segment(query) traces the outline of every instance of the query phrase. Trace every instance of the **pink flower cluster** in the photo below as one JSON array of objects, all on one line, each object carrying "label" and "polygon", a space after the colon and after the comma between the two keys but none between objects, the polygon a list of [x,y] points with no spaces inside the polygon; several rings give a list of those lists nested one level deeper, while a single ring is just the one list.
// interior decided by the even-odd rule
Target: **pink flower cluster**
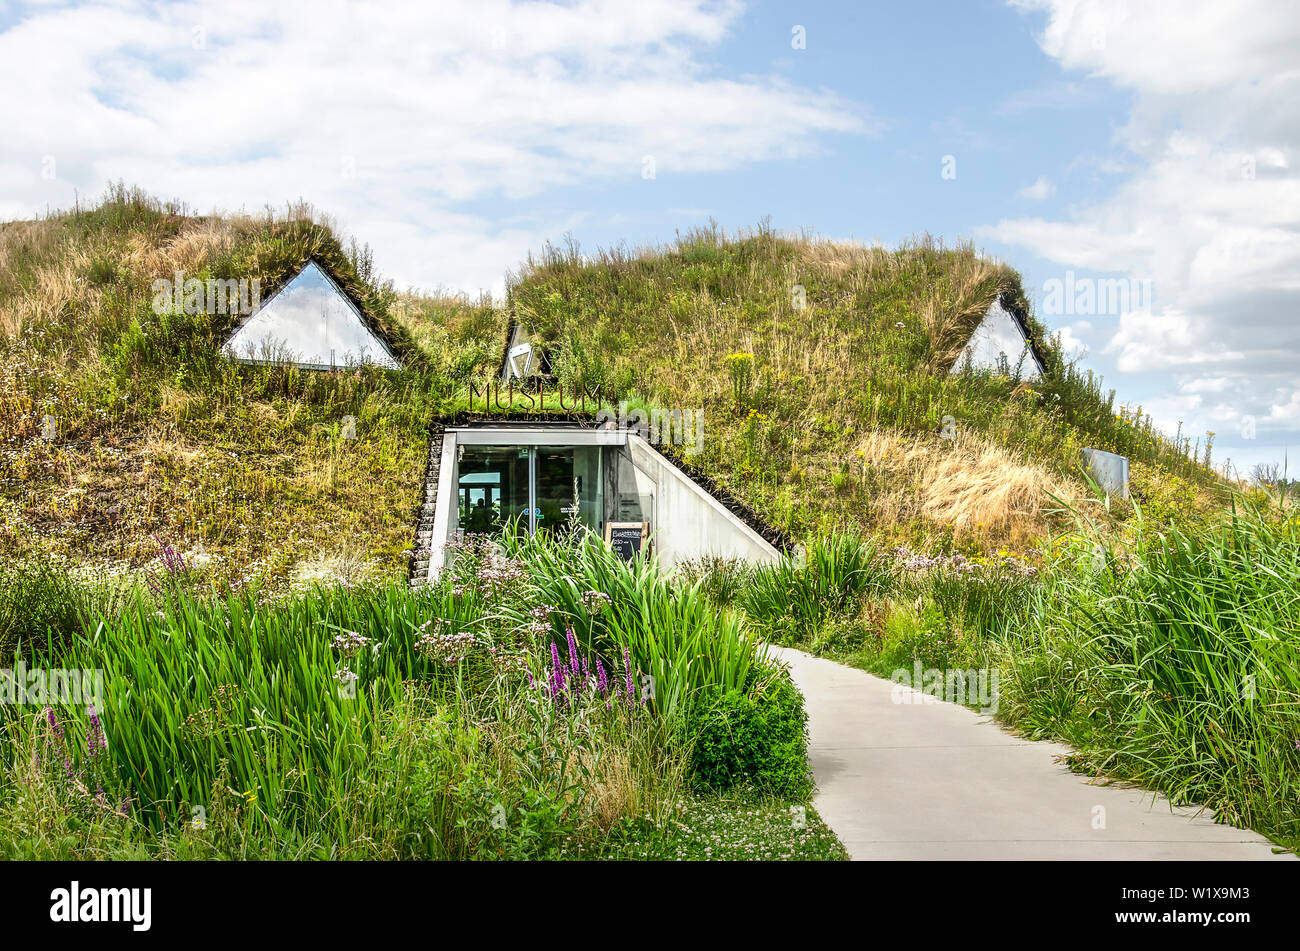
[{"label": "pink flower cluster", "polygon": [[453,539],[444,545],[452,564],[456,564],[463,558],[472,563],[473,573],[467,578],[463,570],[457,569],[458,582],[453,588],[453,594],[460,597],[473,592],[495,596],[527,577],[526,568],[522,562],[507,557],[498,544],[489,536],[471,534]]},{"label": "pink flower cluster", "polygon": [[948,570],[963,574],[969,574],[992,568],[1004,568],[1017,575],[1028,578],[1035,577],[1038,573],[1038,569],[1021,559],[1002,553],[978,560],[972,560],[959,553],[948,555],[929,555],[913,551],[906,547],[898,547],[893,553],[903,569],[910,571]]},{"label": "pink flower cluster", "polygon": [[348,658],[358,653],[370,643],[370,639],[356,632],[346,631],[336,636],[332,642],[332,647]]},{"label": "pink flower cluster", "polygon": [[[426,656],[443,662],[449,665],[457,663],[465,657],[476,644],[476,636],[471,632],[452,633],[444,628],[450,625],[442,619],[433,619],[439,622],[436,629],[421,634],[416,640],[415,647],[418,652]],[[423,625],[420,630],[425,630]]]}]

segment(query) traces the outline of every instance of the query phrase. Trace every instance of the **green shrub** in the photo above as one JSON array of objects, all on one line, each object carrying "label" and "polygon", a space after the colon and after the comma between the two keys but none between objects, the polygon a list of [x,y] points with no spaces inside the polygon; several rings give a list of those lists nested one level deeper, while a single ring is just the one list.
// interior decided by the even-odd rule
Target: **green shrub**
[{"label": "green shrub", "polygon": [[[329,586],[277,598],[251,587],[225,597],[198,594],[183,585],[157,585],[152,595],[138,586],[110,612],[94,601],[48,629],[66,632],[32,647],[34,665],[102,670],[103,695],[94,712],[72,705],[38,716],[0,705],[0,837],[11,836],[14,857],[307,858],[530,858],[571,856],[629,815],[664,821],[676,809],[688,765],[685,720],[719,702],[705,741],[724,765],[710,772],[777,795],[804,795],[808,787],[801,697],[785,677],[773,679],[760,645],[696,589],[660,575],[652,559],[626,564],[594,537],[536,541],[518,562],[506,550],[462,552],[442,582],[414,593],[405,584]],[[561,696],[549,691],[536,663],[549,661],[549,636],[571,624],[586,632],[583,648],[633,656],[634,702],[609,703],[596,681]],[[26,604],[24,619],[40,604],[60,605],[71,581],[55,569],[33,590],[54,593]],[[45,772],[27,770],[32,749],[44,752]],[[720,746],[733,725],[740,745],[729,754]]]},{"label": "green shrub", "polygon": [[[577,830],[577,803],[561,789],[540,787],[521,775],[508,784],[483,730],[467,722],[450,706],[408,697],[384,718],[383,734],[374,755],[340,801],[352,834],[345,836],[345,857],[430,860],[487,858],[532,859],[549,857]],[[557,751],[538,749],[540,757]]]},{"label": "green shrub", "polygon": [[751,574],[751,568],[747,563],[739,559],[716,556],[704,556],[681,563],[677,569],[677,577],[688,585],[698,584],[700,592],[718,606],[729,606],[737,602]]},{"label": "green shrub", "polygon": [[[740,618],[733,612],[719,609],[701,593],[701,582],[680,586],[662,574],[653,556],[626,563],[597,536],[585,533],[565,542],[542,533],[525,539],[504,537],[505,550],[527,577],[515,590],[527,593],[527,601],[498,607],[523,628],[531,622],[526,607],[539,604],[550,608],[551,636],[562,643],[564,627],[571,626],[581,646],[603,657],[611,670],[620,665],[627,650],[634,670],[653,679],[653,709],[668,721],[686,713],[697,700],[706,701],[720,692],[743,689],[763,663],[766,650],[743,632]],[[608,603],[592,609],[589,592],[605,594]]]},{"label": "green shrub", "polygon": [[936,604],[950,624],[980,636],[998,636],[1009,627],[1021,625],[1026,622],[1037,584],[1037,570],[1019,559],[1003,556],[984,558],[973,561],[946,560],[944,564],[926,572],[918,585],[922,593]]},{"label": "green shrub", "polygon": [[891,613],[886,624],[882,654],[884,664],[900,668],[911,668],[918,660],[924,668],[947,668],[951,666],[963,666],[958,662],[964,660],[962,645],[951,625],[937,605],[926,601],[918,610],[898,609]]},{"label": "green shrub", "polygon": [[37,649],[61,648],[89,626],[93,629],[92,619],[117,611],[125,590],[108,583],[79,580],[60,567],[41,560],[23,561],[0,561],[0,661],[7,665],[18,650],[28,657]]},{"label": "green shrub", "polygon": [[842,656],[861,649],[868,641],[869,632],[862,619],[856,618],[832,618],[827,620],[814,632],[809,645],[810,651],[819,656]]},{"label": "green shrub", "polygon": [[807,798],[813,788],[806,758],[806,715],[803,698],[784,670],[765,685],[748,693],[729,691],[695,712],[688,731],[694,739],[690,762],[692,779],[698,788],[721,792],[743,786],[758,793],[799,800]]}]

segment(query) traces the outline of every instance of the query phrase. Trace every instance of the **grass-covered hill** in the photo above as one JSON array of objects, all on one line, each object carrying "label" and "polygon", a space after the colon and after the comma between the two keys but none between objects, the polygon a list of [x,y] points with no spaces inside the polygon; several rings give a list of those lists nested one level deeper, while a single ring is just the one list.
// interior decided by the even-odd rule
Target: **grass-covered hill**
[{"label": "grass-covered hill", "polygon": [[[402,571],[412,539],[415,507],[427,451],[427,426],[455,380],[469,371],[443,359],[486,362],[499,346],[501,314],[489,307],[459,300],[407,299],[374,277],[367,249],[341,245],[330,225],[302,205],[258,216],[194,217],[119,187],[98,207],[0,226],[0,549],[9,555],[35,550],[127,569],[153,559],[164,542],[187,556],[210,561],[216,577],[236,583],[255,574],[274,579],[319,572]],[[392,340],[406,366],[402,372],[320,373],[238,366],[218,354],[236,316],[155,313],[151,285],[184,270],[186,277],[259,280],[265,299],[310,256],[324,262]],[[356,440],[342,440],[341,420],[356,417]]]},{"label": "grass-covered hill", "polygon": [[1160,437],[1140,410],[1125,410],[1100,389],[1100,380],[1065,363],[1037,320],[1028,319],[1050,371],[1041,382],[1020,382],[1018,370],[949,374],[976,326],[1000,294],[1028,311],[1017,273],[965,246],[949,249],[926,238],[894,250],[782,236],[763,229],[729,239],[715,230],[692,231],[669,248],[637,253],[610,251],[591,259],[553,248],[527,266],[510,288],[514,314],[548,338],[559,378],[660,407],[705,409],[704,452],[689,460],[776,525],[799,537],[844,528],[880,532],[925,545],[953,536],[961,544],[1025,544],[1045,529],[1048,492],[1073,499],[1088,496],[1079,471],[1082,446],[1121,452],[1134,460],[1135,492],[1160,516],[1213,480],[1206,468],[1188,460],[1188,450]]},{"label": "grass-covered hill", "polygon": [[[715,231],[692,232],[665,249],[586,256],[551,249],[513,275],[506,304],[401,292],[379,278],[368,249],[340,240],[330,222],[303,205],[255,215],[197,217],[119,186],[98,205],[0,226],[0,550],[9,555],[35,551],[131,570],[155,559],[163,543],[207,564],[218,581],[401,574],[411,545],[431,422],[464,408],[468,383],[494,377],[511,317],[527,323],[549,340],[556,374],[637,406],[704,408],[704,452],[688,461],[780,529],[803,538],[838,527],[880,532],[926,546],[1028,544],[1045,528],[1049,490],[1079,498],[1078,449],[1088,444],[1133,456],[1137,491],[1157,510],[1193,495],[1184,480],[1206,485],[1209,474],[1098,389],[1098,383],[1049,355],[1050,378],[1032,387],[1000,374],[948,375],[948,370],[991,301],[1001,293],[1024,302],[1016,273],[963,247],[949,250],[923,240],[894,251],[778,236],[766,229],[728,239]],[[327,264],[398,349],[404,369],[325,373],[235,365],[217,352],[236,317],[154,311],[152,283],[183,271],[187,277],[258,280],[265,298],[310,256]],[[345,416],[356,418],[356,439],[342,438]],[[940,439],[944,416],[951,416],[956,439]]]}]

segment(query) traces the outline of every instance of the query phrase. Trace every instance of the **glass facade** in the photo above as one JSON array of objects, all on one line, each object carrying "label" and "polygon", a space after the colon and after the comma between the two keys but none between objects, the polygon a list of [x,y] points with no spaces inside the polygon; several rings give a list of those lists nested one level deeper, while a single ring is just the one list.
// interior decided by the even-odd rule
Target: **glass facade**
[{"label": "glass facade", "polygon": [[471,533],[495,533],[511,522],[520,535],[539,530],[563,534],[579,523],[599,533],[604,528],[604,448],[599,446],[506,446],[466,445],[460,450],[458,461],[459,530]]},{"label": "glass facade", "polygon": [[459,462],[459,516],[458,527],[468,533],[498,533],[508,521],[516,520],[516,530],[521,533],[529,532],[529,479],[530,463],[528,447],[476,447],[465,447]]}]

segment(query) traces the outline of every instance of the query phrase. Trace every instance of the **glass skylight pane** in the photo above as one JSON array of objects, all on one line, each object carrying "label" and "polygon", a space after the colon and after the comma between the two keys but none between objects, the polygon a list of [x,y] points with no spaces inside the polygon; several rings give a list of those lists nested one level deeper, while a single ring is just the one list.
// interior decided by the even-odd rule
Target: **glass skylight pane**
[{"label": "glass skylight pane", "polygon": [[359,311],[334,282],[315,262],[311,262],[279,292],[273,296],[237,330],[223,349],[231,357],[257,362],[283,362],[320,369],[355,367],[367,362],[389,369],[398,369],[399,365],[383,342],[367,327]]},{"label": "glass skylight pane", "polygon": [[974,333],[962,355],[953,367],[953,372],[958,372],[968,365],[977,369],[996,369],[999,365],[999,357],[1004,355],[1013,372],[1019,363],[1021,378],[1033,380],[1040,376],[1037,364],[1032,355],[1027,352],[1028,344],[1011,314],[1003,308],[1000,302],[995,301]]}]

